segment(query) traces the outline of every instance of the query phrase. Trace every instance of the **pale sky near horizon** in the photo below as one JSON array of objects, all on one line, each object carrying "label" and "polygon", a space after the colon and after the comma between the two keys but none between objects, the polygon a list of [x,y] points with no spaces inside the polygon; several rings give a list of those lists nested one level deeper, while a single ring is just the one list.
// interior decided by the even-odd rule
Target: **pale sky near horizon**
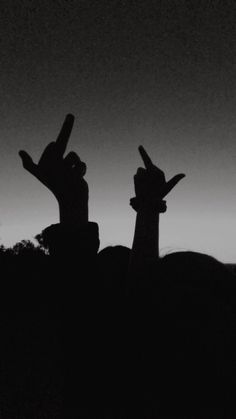
[{"label": "pale sky near horizon", "polygon": [[31,238],[47,226],[58,221],[57,204],[45,187],[23,170],[17,151],[25,148],[37,162],[44,147],[56,137],[66,114],[73,113],[76,119],[68,149],[76,151],[88,165],[87,179],[90,187],[90,219],[99,223],[101,247],[115,244],[132,245],[135,214],[129,206],[129,200],[133,195],[133,176],[141,162],[137,148],[142,143],[156,164],[165,171],[167,179],[180,172],[187,174],[167,198],[168,212],[161,216],[160,245],[164,252],[187,249],[206,252],[225,262],[236,262],[236,77],[236,4],[232,1],[225,1],[222,7],[219,2],[174,0],[158,1],[54,1],[2,1],[0,6],[0,37],[1,55],[0,88],[1,94],[0,111],[0,188],[1,194],[0,217],[0,237],[2,244],[11,245],[20,239]]}]

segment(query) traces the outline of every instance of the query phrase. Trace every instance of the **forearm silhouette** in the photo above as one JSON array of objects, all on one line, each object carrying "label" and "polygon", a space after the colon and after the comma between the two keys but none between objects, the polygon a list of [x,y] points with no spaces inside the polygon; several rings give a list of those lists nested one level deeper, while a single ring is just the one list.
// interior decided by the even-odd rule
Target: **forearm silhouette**
[{"label": "forearm silhouette", "polygon": [[58,201],[60,214],[60,222],[66,224],[79,226],[88,223],[88,198],[89,192],[88,185],[84,178],[86,171],[86,166],[75,152],[70,152],[64,157],[74,122],[74,115],[68,114],[65,119],[60,132],[55,142],[49,143],[42,154],[38,164],[34,163],[31,156],[25,151],[19,152],[24,168],[33,175],[49,189],[54,195]]},{"label": "forearm silhouette", "polygon": [[185,175],[183,174],[177,174],[167,182],[163,171],[153,164],[151,159],[143,147],[139,146],[139,152],[143,161],[145,168],[138,168],[137,172],[134,177],[134,185],[136,197],[131,199],[130,203],[136,212],[136,220],[135,229],[130,261],[130,272],[138,272],[140,268],[144,267],[148,260],[159,257],[159,214],[166,211],[166,203],[163,199],[176,185]]}]

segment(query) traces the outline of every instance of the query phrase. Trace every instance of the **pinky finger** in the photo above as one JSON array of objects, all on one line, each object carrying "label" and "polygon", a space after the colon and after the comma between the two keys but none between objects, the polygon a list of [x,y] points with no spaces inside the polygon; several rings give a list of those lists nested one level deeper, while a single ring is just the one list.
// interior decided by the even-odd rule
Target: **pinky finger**
[{"label": "pinky finger", "polygon": [[164,192],[164,196],[165,196],[176,186],[179,181],[185,177],[185,174],[179,174],[177,175],[176,175],[166,183],[165,189]]}]

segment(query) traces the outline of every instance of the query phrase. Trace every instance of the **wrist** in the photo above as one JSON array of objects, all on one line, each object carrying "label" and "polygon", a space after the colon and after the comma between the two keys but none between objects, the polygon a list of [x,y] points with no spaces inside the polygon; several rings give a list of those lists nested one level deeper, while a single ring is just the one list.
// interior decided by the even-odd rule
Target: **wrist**
[{"label": "wrist", "polygon": [[166,201],[165,201],[161,199],[155,199],[147,197],[143,198],[144,197],[135,197],[130,199],[130,204],[133,209],[138,213],[142,213],[157,214],[163,213],[167,211]]},{"label": "wrist", "polygon": [[60,202],[59,203],[59,209],[60,223],[63,224],[77,226],[82,226],[88,223],[88,204],[80,205],[67,204]]}]

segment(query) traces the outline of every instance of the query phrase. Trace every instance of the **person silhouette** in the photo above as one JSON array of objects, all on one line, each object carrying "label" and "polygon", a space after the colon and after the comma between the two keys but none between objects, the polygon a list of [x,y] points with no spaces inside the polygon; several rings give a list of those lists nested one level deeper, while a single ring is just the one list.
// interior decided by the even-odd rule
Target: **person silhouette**
[{"label": "person silhouette", "polygon": [[[51,314],[55,308],[56,315],[54,314],[60,335],[61,347],[56,350],[64,360],[61,366],[64,384],[64,415],[68,418],[78,415],[90,408],[95,398],[95,385],[97,374],[98,359],[96,342],[98,338],[97,326],[99,315],[95,316],[99,300],[99,286],[96,275],[95,263],[99,244],[98,224],[89,221],[88,212],[89,188],[85,179],[86,165],[74,151],[70,152],[64,157],[74,122],[74,116],[69,113],[66,117],[56,141],[47,145],[37,165],[26,151],[21,150],[19,154],[22,160],[23,167],[34,176],[52,192],[58,202],[60,222],[52,225],[43,230],[42,234],[44,243],[49,249],[51,264],[45,275],[48,281],[48,287],[47,291],[51,297]],[[88,401],[91,396],[91,405]]]},{"label": "person silhouette", "polygon": [[[139,168],[134,178],[136,197],[129,201],[136,213],[136,220],[134,237],[130,260],[128,280],[128,293],[130,306],[129,327],[132,332],[128,346],[130,353],[129,358],[132,369],[130,387],[135,388],[134,397],[139,400],[141,405],[149,408],[149,417],[214,417],[224,417],[223,410],[236,413],[233,397],[235,387],[234,380],[236,376],[235,365],[235,316],[234,309],[235,283],[228,269],[221,263],[209,256],[194,252],[179,252],[159,258],[159,214],[166,211],[166,203],[162,200],[185,175],[179,173],[166,183],[164,173],[154,165],[143,147],[138,147],[146,169]],[[148,403],[144,398],[148,394]],[[139,364],[138,373],[136,368]],[[231,372],[234,378],[230,377]]]},{"label": "person silhouette", "polygon": [[144,164],[145,168],[139,167],[134,177],[134,187],[136,196],[130,200],[130,204],[136,212],[136,218],[135,229],[132,248],[130,256],[130,261],[129,270],[131,279],[135,274],[140,275],[142,271],[147,269],[149,261],[159,257],[159,215],[166,211],[166,202],[162,199],[186,176],[183,174],[178,174],[173,177],[167,182],[165,178],[164,172],[155,166],[143,146],[139,146],[139,152]]},{"label": "person silhouette", "polygon": [[46,244],[49,248],[50,254],[58,256],[60,255],[67,256],[76,254],[77,258],[80,253],[82,262],[84,256],[88,255],[96,254],[99,247],[98,225],[88,221],[88,206],[89,190],[88,185],[84,178],[86,171],[86,165],[74,151],[70,152],[64,157],[73,126],[74,122],[74,116],[69,113],[66,117],[56,141],[48,144],[42,154],[38,164],[34,163],[31,156],[27,152],[22,150],[19,152],[24,168],[48,188],[54,194],[59,206],[60,224],[54,225],[44,230],[43,235]]}]

